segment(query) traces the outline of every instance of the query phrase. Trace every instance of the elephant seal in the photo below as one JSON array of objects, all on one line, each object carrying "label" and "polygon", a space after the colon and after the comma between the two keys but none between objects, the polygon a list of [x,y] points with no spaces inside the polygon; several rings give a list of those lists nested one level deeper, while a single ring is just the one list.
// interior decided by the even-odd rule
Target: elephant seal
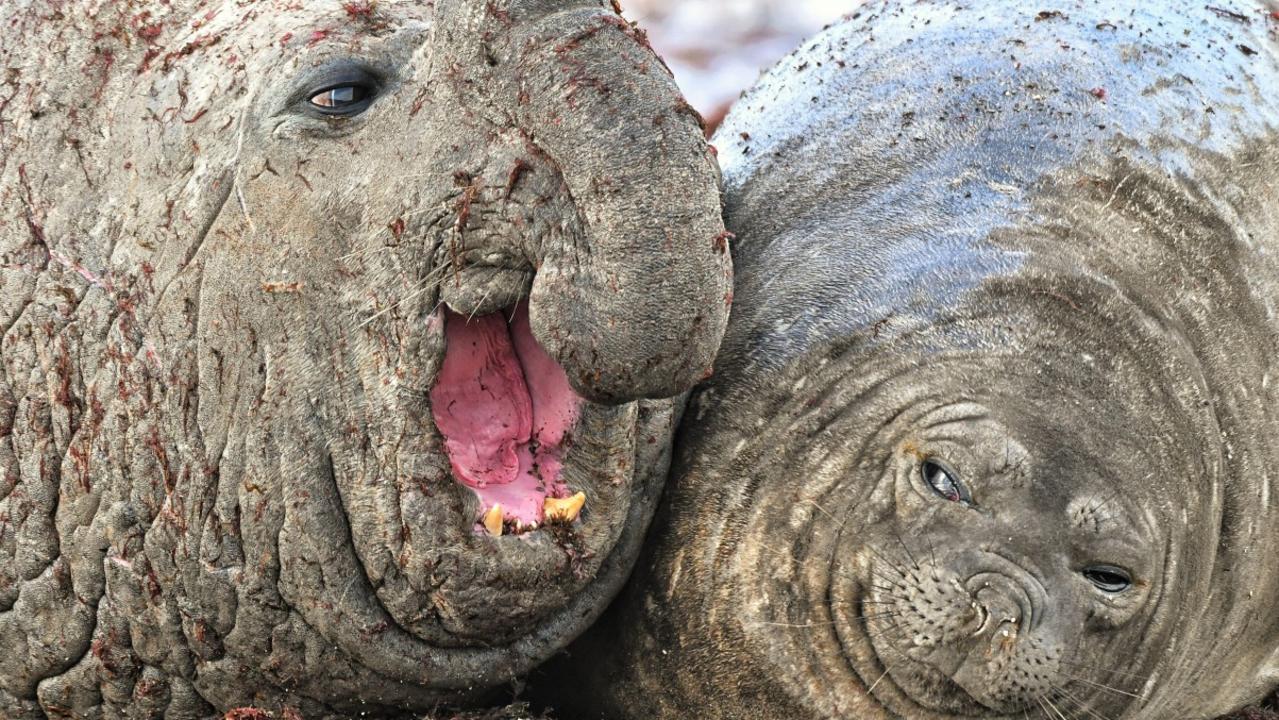
[{"label": "elephant seal", "polygon": [[675,467],[643,557],[617,608],[573,654],[572,677],[587,678],[593,718],[1211,718],[1257,700],[1279,682],[1279,320],[1279,16],[1273,6],[1241,0],[1211,5],[1074,1],[1032,6],[1010,0],[920,3],[876,2],[816,37],[770,72],[738,103],[717,135],[737,277],[734,307],[715,375],[691,400],[678,436]]},{"label": "elephant seal", "polygon": [[572,639],[600,613],[628,574],[664,478],[678,395],[707,374],[727,319],[731,280],[714,160],[697,118],[639,32],[606,1],[491,0],[55,2],[10,0],[0,30],[0,579],[0,717],[209,717],[242,705],[315,717],[374,715],[468,702],[520,675]]}]

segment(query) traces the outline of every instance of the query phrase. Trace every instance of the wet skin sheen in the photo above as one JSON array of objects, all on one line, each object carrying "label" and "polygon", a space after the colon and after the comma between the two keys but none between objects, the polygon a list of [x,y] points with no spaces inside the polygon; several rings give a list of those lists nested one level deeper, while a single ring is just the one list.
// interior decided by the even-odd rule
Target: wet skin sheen
[{"label": "wet skin sheen", "polygon": [[[5,0],[0,29],[0,592],[0,718],[214,717],[243,704],[315,718],[428,711],[438,704],[477,701],[548,657],[594,621],[630,571],[666,471],[678,395],[707,374],[726,322],[731,273],[718,199],[718,174],[699,121],[641,35],[606,1],[493,0],[56,2]],[[546,508],[584,496],[572,515]]]},{"label": "wet skin sheen", "polygon": [[1279,682],[1279,319],[1279,17],[1261,3],[1178,4],[1066,2],[1048,7],[994,1],[969,3],[877,3],[820,35],[774,69],[740,102],[718,135],[738,276],[735,305],[715,376],[689,405],[669,491],[631,589],[569,672],[593,677],[592,696],[618,718],[1211,718],[1261,698]]}]

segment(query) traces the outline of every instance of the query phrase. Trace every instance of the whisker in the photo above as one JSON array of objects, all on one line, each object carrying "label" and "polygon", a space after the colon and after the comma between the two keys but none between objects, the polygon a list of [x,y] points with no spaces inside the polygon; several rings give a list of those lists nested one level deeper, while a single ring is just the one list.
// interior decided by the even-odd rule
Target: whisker
[{"label": "whisker", "polygon": [[882,680],[886,677],[889,671],[888,671],[887,667],[877,680],[869,686],[866,692],[868,695],[872,694],[874,690]]},{"label": "whisker", "polygon": [[[765,626],[795,628],[806,628],[825,627],[834,625],[840,622],[839,620],[832,620],[828,621],[801,623],[790,623],[770,621],[756,621],[748,624],[748,626]],[[848,619],[857,620],[868,620],[899,615],[901,613],[880,613],[882,614],[866,615],[860,616]]]},{"label": "whisker", "polygon": [[420,286],[405,296],[397,300],[363,321],[359,327],[364,328],[384,315],[415,299],[438,285],[431,276],[442,275],[444,264],[430,271],[420,282]]},{"label": "whisker", "polygon": [[360,328],[366,327],[388,313],[398,308],[402,305],[413,300],[431,288],[424,287],[417,290],[389,305],[368,318],[360,324]]},{"label": "whisker", "polygon": [[940,582],[940,580],[936,574],[937,563],[935,555],[934,547],[931,540],[931,533],[925,533],[925,539],[928,545],[931,561],[930,571],[931,577],[934,582]]},{"label": "whisker", "polygon": [[910,589],[906,585],[892,578],[886,576],[878,572],[873,567],[871,570],[871,574],[893,584],[893,586],[904,590]]},{"label": "whisker", "polygon": [[1107,506],[1119,496],[1119,490],[1117,487],[1107,496],[1089,505],[1085,512],[1091,513],[1101,509]]},{"label": "whisker", "polygon": [[870,620],[888,617],[895,617],[903,614],[900,612],[884,612],[886,613],[866,614],[849,619],[864,620]]},{"label": "whisker", "polygon": [[1109,720],[1111,719],[1094,711],[1086,703],[1082,701],[1076,696],[1070,693],[1063,687],[1058,687],[1054,686],[1053,691],[1061,694],[1089,715],[1098,720]]},{"label": "whisker", "polygon": [[870,544],[865,545],[865,548],[884,563],[896,571],[904,580],[907,576],[895,563],[884,556]]},{"label": "whisker", "polygon": [[1068,720],[1066,717],[1046,695],[1041,698],[1044,703],[1056,713],[1057,717],[1061,720]]},{"label": "whisker", "polygon": [[836,519],[832,514],[819,504],[813,498],[802,497],[800,500],[811,505],[828,517],[830,520],[835,521]]},{"label": "whisker", "polygon": [[921,570],[921,569],[913,554],[908,547],[895,525],[893,528],[893,533],[907,555],[910,559],[912,564],[916,570]]},{"label": "whisker", "polygon": [[866,635],[869,639],[875,640],[882,639],[889,640],[887,646],[892,649],[904,658],[910,659],[903,653],[891,642],[892,638],[889,633],[896,630],[899,636],[904,636],[907,632],[898,625],[894,623],[887,626],[882,631],[876,632],[867,632]]},{"label": "whisker", "polygon": [[834,625],[837,621],[830,621],[803,623],[789,623],[769,621],[754,621],[745,625],[748,627],[763,626],[793,628],[798,629],[820,627]]},{"label": "whisker", "polygon": [[1063,673],[1066,677],[1098,688],[1143,701],[1146,699],[1143,696],[1124,691],[1107,685],[1071,675]]},{"label": "whisker", "polygon": [[1099,670],[1114,674],[1124,675],[1141,680],[1144,680],[1146,676],[1141,674],[1121,671],[1116,669],[1098,665],[1090,665],[1058,659],[1058,662],[1073,666],[1091,670]]},{"label": "whisker", "polygon": [[493,289],[492,284],[485,292],[470,314],[467,319],[468,323],[474,318],[479,309],[489,297]]}]

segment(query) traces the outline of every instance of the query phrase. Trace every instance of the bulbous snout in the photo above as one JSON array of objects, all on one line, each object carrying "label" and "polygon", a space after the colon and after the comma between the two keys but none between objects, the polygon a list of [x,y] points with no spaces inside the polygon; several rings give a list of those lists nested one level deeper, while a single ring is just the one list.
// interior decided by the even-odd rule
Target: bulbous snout
[{"label": "bulbous snout", "polygon": [[727,323],[732,283],[731,260],[720,208],[718,167],[705,140],[699,116],[687,105],[670,75],[641,35],[619,15],[595,2],[515,0],[482,3],[448,0],[458,17],[470,18],[448,36],[479,81],[468,87],[486,97],[495,122],[516,127],[559,172],[585,237],[549,243],[541,250],[529,299],[531,329],[538,342],[562,367],[575,391],[592,402],[610,403],[678,395],[709,374]]}]

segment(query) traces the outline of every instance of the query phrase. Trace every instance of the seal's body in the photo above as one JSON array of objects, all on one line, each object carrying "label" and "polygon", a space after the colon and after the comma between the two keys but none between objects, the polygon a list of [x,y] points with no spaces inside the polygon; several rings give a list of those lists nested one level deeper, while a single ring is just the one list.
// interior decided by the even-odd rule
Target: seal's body
[{"label": "seal's body", "polygon": [[120,2],[5,0],[0,35],[0,688],[0,718],[209,718],[246,705],[311,719],[430,711],[441,703],[472,703],[541,662],[592,623],[627,578],[664,480],[679,395],[707,373],[725,325],[731,276],[718,197],[718,172],[698,120],[647,43],[607,0],[380,0],[165,0]]},{"label": "seal's body", "polygon": [[738,276],[735,307],[716,372],[686,413],[674,477],[638,576],[600,637],[619,631],[624,640],[585,657],[617,717],[955,718],[983,717],[1211,718],[1258,699],[1279,682],[1279,318],[1279,19],[1261,3],[1237,1],[1213,7],[1072,1],[1048,9],[1010,2],[882,3],[823,33],[773,70],[740,102],[718,135]]}]

